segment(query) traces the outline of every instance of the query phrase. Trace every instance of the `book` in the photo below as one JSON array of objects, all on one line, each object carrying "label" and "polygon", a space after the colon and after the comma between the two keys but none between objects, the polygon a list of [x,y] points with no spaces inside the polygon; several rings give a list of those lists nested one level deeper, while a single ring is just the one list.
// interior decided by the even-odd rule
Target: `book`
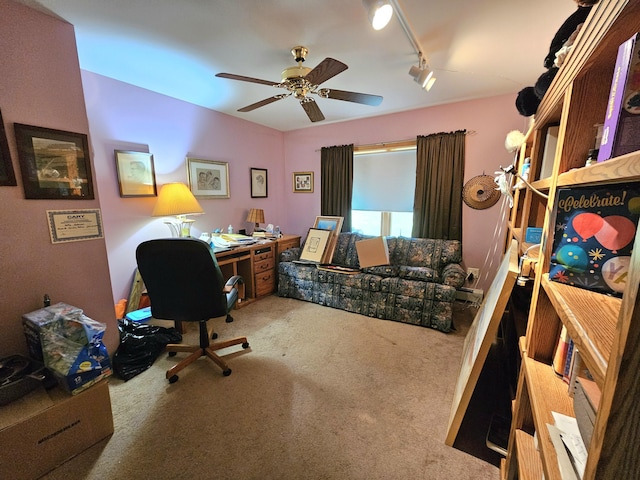
[{"label": "book", "polygon": [[606,111],[602,137],[598,155],[598,163],[611,158],[635,151],[640,149],[640,46],[638,42],[639,34],[637,33],[619,47]]},{"label": "book", "polygon": [[558,189],[557,194],[555,232],[549,270],[550,280],[614,296],[621,297],[626,285],[634,240],[640,212],[640,186],[636,184],[614,184],[605,186]]}]

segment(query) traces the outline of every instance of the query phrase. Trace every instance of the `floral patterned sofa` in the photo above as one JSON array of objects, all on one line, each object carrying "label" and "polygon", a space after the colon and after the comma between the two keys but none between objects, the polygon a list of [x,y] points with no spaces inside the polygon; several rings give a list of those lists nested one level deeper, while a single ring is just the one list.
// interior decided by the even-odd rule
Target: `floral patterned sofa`
[{"label": "floral patterned sofa", "polygon": [[361,269],[357,274],[346,274],[318,269],[315,265],[308,265],[292,262],[300,257],[300,248],[283,251],[279,262],[278,292],[279,296],[294,298],[373,317],[428,327],[447,332],[453,330],[452,309],[457,289],[463,286],[466,274],[461,265],[462,254],[460,241],[396,237],[387,237],[390,265],[360,268],[355,242],[370,237],[354,233],[340,233],[338,238],[332,264]]}]

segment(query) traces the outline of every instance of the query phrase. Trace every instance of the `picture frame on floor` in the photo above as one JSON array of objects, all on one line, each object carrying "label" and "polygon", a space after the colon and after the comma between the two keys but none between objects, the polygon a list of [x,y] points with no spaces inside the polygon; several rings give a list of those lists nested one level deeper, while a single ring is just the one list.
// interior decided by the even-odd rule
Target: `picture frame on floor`
[{"label": "picture frame on floor", "polygon": [[26,199],[94,199],[94,193],[87,135],[85,134],[15,123],[14,127],[24,191]]}]

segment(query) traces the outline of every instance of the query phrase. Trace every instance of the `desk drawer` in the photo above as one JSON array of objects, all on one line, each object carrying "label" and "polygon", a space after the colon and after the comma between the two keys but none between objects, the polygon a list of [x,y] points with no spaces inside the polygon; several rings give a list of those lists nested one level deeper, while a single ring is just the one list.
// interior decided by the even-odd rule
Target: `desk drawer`
[{"label": "desk drawer", "polygon": [[273,257],[270,257],[266,259],[261,261],[256,261],[254,264],[254,274],[258,275],[259,274],[263,272],[265,272],[269,270],[273,270],[275,262]]},{"label": "desk drawer", "polygon": [[259,262],[265,260],[269,258],[273,258],[274,254],[273,253],[273,248],[272,246],[268,246],[260,249],[257,249],[254,254],[254,260],[255,262]]},{"label": "desk drawer", "polygon": [[275,274],[273,269],[269,271],[261,274],[256,274],[255,279],[256,292],[256,296],[260,296],[270,294],[275,290]]}]

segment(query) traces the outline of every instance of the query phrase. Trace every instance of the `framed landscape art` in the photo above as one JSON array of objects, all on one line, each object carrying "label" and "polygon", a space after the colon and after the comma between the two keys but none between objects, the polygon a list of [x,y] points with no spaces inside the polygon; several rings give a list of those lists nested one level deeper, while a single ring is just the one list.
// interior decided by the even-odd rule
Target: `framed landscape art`
[{"label": "framed landscape art", "polygon": [[94,194],[87,136],[83,134],[15,123],[14,126],[25,198],[30,199],[94,199]]}]

